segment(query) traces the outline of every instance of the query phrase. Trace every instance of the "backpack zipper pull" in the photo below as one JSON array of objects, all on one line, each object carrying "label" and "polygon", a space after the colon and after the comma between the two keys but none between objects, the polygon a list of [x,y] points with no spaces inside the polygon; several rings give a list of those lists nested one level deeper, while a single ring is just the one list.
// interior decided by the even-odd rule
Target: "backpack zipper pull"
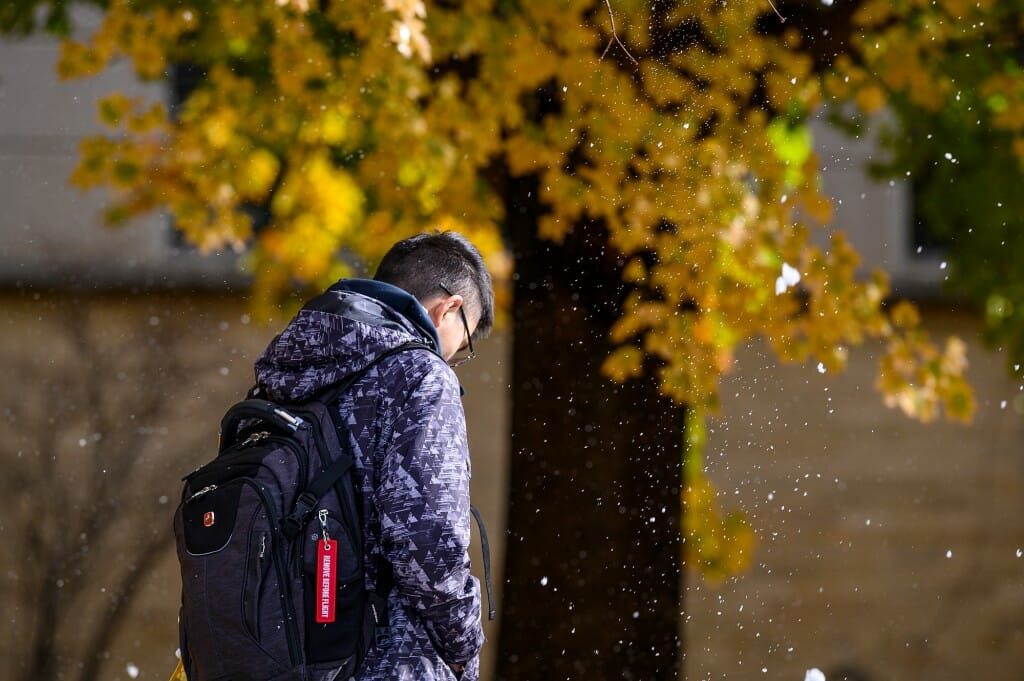
[{"label": "backpack zipper pull", "polygon": [[318,512],[318,517],[321,525],[323,538],[324,541],[329,541],[330,537],[328,532],[327,521],[327,517],[328,513],[327,509],[320,509]]},{"label": "backpack zipper pull", "polygon": [[293,432],[297,430],[305,424],[305,422],[301,417],[291,414],[283,409],[279,408],[273,410],[278,417],[285,421],[286,425],[291,428]]},{"label": "backpack zipper pull", "polygon": [[257,442],[269,436],[269,432],[265,431],[261,431],[250,434],[246,440],[240,445],[244,447]]},{"label": "backpack zipper pull", "polygon": [[217,484],[212,484],[203,488],[196,492],[186,499],[186,503],[191,502],[196,499],[212,491],[217,489]]}]

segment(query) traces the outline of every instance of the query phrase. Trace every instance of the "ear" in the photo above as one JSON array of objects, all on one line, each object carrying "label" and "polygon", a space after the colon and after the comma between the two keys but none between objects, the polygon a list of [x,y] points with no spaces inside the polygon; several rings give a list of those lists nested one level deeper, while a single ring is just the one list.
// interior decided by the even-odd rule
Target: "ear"
[{"label": "ear", "polygon": [[445,316],[450,313],[457,313],[463,303],[463,299],[461,295],[456,295],[437,298],[432,303],[425,306],[429,316],[435,327],[440,328]]}]

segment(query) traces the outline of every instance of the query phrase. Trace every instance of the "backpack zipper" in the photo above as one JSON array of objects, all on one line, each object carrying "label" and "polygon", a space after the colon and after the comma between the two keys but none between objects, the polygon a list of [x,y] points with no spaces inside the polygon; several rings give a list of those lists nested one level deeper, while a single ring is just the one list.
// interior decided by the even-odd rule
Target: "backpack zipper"
[{"label": "backpack zipper", "polygon": [[[299,636],[297,620],[291,596],[291,585],[286,576],[281,556],[280,540],[275,544],[277,549],[272,552],[272,560],[277,574],[282,610],[285,616],[285,630],[292,666],[298,666],[302,661],[302,657],[299,652]],[[251,478],[245,477],[238,480],[243,484],[247,484],[255,490],[266,508],[272,536],[280,538],[281,534],[274,508],[264,488]]]},{"label": "backpack zipper", "polygon": [[189,503],[202,496],[218,488],[218,485],[214,484],[211,484],[204,487],[193,494],[186,499],[184,503]]},{"label": "backpack zipper", "polygon": [[[302,454],[301,445],[288,436],[274,435],[266,431],[262,431],[252,434],[245,440],[224,451],[211,462],[187,475],[182,479],[187,481],[191,479],[198,473],[218,464],[223,465],[227,461],[231,461],[234,457],[243,455],[246,448],[259,443],[277,443],[291,451],[297,462],[299,470],[299,479],[305,484],[308,474],[308,458]],[[206,487],[193,495],[189,500],[216,488],[215,484]]]},{"label": "backpack zipper", "polygon": [[243,448],[249,445],[268,437],[270,435],[269,431],[261,431],[250,434],[247,439],[238,445],[239,448]]}]

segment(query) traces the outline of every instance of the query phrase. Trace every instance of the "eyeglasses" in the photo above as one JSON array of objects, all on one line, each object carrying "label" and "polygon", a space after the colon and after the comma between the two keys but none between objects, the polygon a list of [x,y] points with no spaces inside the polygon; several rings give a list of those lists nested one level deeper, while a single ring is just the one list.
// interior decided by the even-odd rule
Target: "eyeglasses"
[{"label": "eyeglasses", "polygon": [[[476,357],[472,342],[472,335],[470,331],[466,314],[464,309],[464,305],[460,305],[459,310],[460,316],[465,330],[467,341],[467,345],[459,348],[456,353],[447,363],[453,368],[460,366]],[[443,283],[439,283],[439,287],[449,296],[456,295]]]}]

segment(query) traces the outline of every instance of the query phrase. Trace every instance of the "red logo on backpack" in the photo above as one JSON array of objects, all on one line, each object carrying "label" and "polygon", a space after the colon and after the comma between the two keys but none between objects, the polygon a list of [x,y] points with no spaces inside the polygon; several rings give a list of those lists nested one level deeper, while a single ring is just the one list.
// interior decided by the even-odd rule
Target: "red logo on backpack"
[{"label": "red logo on backpack", "polygon": [[204,527],[212,527],[215,522],[215,515],[213,511],[207,511],[203,517],[203,523]]}]

